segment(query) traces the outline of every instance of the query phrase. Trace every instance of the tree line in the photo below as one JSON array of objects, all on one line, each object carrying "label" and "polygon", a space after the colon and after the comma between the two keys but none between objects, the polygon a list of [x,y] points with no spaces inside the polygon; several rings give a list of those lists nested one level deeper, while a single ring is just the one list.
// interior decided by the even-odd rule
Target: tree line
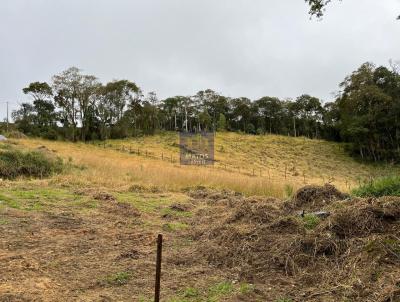
[{"label": "tree line", "polygon": [[53,77],[51,83],[41,82],[33,82],[23,89],[24,93],[31,96],[33,102],[24,102],[12,115],[18,129],[26,134],[51,139],[65,139],[73,141],[131,137],[141,135],[151,135],[159,131],[238,131],[250,134],[277,134],[349,142],[351,147],[351,152],[363,158],[376,161],[385,160],[398,160],[400,156],[400,76],[397,68],[393,65],[391,69],[381,66],[377,67],[370,63],[366,63],[350,75],[340,84],[341,90],[335,101],[324,103],[318,98],[305,94],[293,99],[282,99],[266,96],[253,101],[246,97],[230,98],[209,89],[199,92],[192,96],[175,96],[160,100],[154,91],[145,95],[136,83],[126,80],[116,80],[103,84],[94,76],[83,74],[80,69],[72,67]]}]

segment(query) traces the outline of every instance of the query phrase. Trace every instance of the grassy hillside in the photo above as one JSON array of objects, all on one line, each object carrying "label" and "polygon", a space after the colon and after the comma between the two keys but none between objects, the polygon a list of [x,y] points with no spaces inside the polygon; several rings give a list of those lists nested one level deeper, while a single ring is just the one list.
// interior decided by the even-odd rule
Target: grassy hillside
[{"label": "grassy hillside", "polygon": [[[329,180],[345,189],[356,185],[359,180],[383,173],[393,174],[399,171],[396,166],[371,166],[358,163],[347,155],[341,146],[333,143],[275,136],[256,137],[229,133],[218,134],[216,138],[216,165],[212,167],[179,166],[178,141],[175,133],[151,137],[91,144],[48,141],[37,139],[19,139],[0,144],[0,152],[22,149],[37,150],[51,157],[56,155],[64,159],[63,172],[33,179],[21,178],[0,181],[0,267],[4,277],[0,278],[0,301],[59,301],[63,296],[78,301],[153,301],[156,238],[161,232],[164,236],[162,286],[162,302],[291,301],[395,301],[398,296],[400,219],[399,198],[383,197],[379,199],[350,199],[330,185],[300,189],[290,200],[285,197],[305,182],[320,184]],[[244,196],[235,192],[199,188],[188,191],[181,190],[195,185],[211,186],[220,189],[231,189],[251,195],[270,195],[286,199]],[[327,219],[312,212],[321,210],[332,214]],[[376,191],[382,187],[378,181],[372,188]],[[297,214],[305,209],[306,215],[302,218]]]},{"label": "grassy hillside", "polygon": [[176,191],[188,187],[201,185],[235,190],[250,195],[271,195],[277,197],[286,197],[291,191],[305,184],[321,184],[329,182],[344,191],[348,191],[362,183],[383,175],[390,175],[399,172],[399,167],[390,165],[375,165],[358,162],[347,154],[341,144],[323,141],[272,135],[256,136],[231,133],[218,133],[216,137],[215,150],[216,163],[213,167],[179,166],[179,139],[177,133],[167,133],[158,135],[133,139],[107,141],[87,144],[81,143],[55,142],[36,139],[17,140],[19,144],[33,149],[44,145],[80,168],[57,177],[57,182],[78,186],[95,186],[124,190],[133,184],[137,184],[170,191]]}]

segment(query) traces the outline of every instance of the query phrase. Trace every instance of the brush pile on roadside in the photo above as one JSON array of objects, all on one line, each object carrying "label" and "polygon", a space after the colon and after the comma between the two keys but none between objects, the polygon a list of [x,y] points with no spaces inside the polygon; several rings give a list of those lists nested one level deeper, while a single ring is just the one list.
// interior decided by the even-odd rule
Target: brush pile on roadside
[{"label": "brush pile on roadside", "polygon": [[204,189],[191,192],[193,202],[207,204],[213,207],[202,207],[193,218],[194,232],[190,235],[196,243],[191,253],[196,254],[196,258],[208,265],[231,272],[239,280],[256,283],[273,284],[278,287],[277,298],[283,293],[294,301],[390,301],[400,301],[400,197],[360,198],[351,198],[330,185],[320,186],[308,186],[300,189],[291,200],[283,201],[272,198],[246,198],[236,193],[226,191],[216,192]]}]

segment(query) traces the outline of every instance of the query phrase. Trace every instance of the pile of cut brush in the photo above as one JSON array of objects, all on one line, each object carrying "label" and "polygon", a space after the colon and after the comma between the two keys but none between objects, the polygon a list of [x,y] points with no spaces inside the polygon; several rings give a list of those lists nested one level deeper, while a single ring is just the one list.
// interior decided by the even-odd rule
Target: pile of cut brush
[{"label": "pile of cut brush", "polygon": [[400,197],[354,198],[340,192],[331,185],[319,186],[307,186],[299,190],[291,200],[283,201],[271,198],[246,198],[234,192],[217,192],[204,189],[191,192],[195,203],[205,203],[193,218],[194,231],[191,235],[196,244],[191,252],[206,265],[229,272],[239,280],[260,284],[265,297],[269,301],[274,301],[283,296],[288,297],[293,301],[400,301]]}]

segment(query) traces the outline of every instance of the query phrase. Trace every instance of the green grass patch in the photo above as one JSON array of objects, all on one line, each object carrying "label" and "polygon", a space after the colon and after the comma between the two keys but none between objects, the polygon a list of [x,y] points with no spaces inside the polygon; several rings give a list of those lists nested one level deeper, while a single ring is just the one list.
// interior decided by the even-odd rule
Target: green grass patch
[{"label": "green grass patch", "polygon": [[184,230],[188,228],[188,225],[184,223],[178,222],[170,222],[172,223],[167,223],[162,226],[163,230],[166,231],[172,232],[177,231]]},{"label": "green grass patch", "polygon": [[191,287],[189,287],[184,290],[183,295],[186,298],[195,298],[200,296],[200,293],[198,289]]},{"label": "green grass patch", "polygon": [[4,189],[0,190],[0,207],[5,206],[17,209],[31,211],[39,211],[58,203],[62,203],[63,206],[70,206],[79,209],[95,208],[97,206],[97,202],[86,197],[74,194],[62,189],[52,189],[46,188],[26,189],[17,187],[9,190]]},{"label": "green grass patch", "polygon": [[217,302],[223,300],[225,301],[227,298],[232,297],[238,294],[245,295],[254,292],[255,287],[251,284],[247,283],[240,283],[234,284],[229,281],[225,281],[216,283],[208,287],[200,289],[193,287],[188,287],[182,290],[175,296],[166,300],[169,302]]},{"label": "green grass patch", "polygon": [[115,195],[117,196],[116,197],[119,202],[127,202],[133,205],[139,210],[142,212],[151,213],[155,213],[159,211],[160,207],[166,206],[171,204],[172,202],[171,200],[164,198],[147,198],[136,193],[119,193]]},{"label": "green grass patch", "polygon": [[107,276],[105,280],[107,284],[115,286],[120,286],[128,283],[128,282],[132,276],[133,275],[129,272],[117,272],[117,273]]},{"label": "green grass patch", "polygon": [[303,223],[305,228],[309,230],[311,230],[315,228],[320,222],[320,218],[313,214],[305,214],[303,218]]},{"label": "green grass patch", "polygon": [[390,176],[388,177],[384,177],[376,179],[370,182],[364,184],[353,190],[352,191],[352,195],[360,197],[369,197],[392,196],[400,196],[400,176]]},{"label": "green grass patch", "polygon": [[211,287],[210,286],[209,292],[212,297],[217,297],[226,295],[232,293],[234,289],[233,283],[226,281],[223,282],[219,283]]},{"label": "green grass patch", "polygon": [[8,207],[17,209],[21,209],[21,203],[20,203],[16,200],[5,195],[1,193],[0,194],[0,206],[6,206]]}]

